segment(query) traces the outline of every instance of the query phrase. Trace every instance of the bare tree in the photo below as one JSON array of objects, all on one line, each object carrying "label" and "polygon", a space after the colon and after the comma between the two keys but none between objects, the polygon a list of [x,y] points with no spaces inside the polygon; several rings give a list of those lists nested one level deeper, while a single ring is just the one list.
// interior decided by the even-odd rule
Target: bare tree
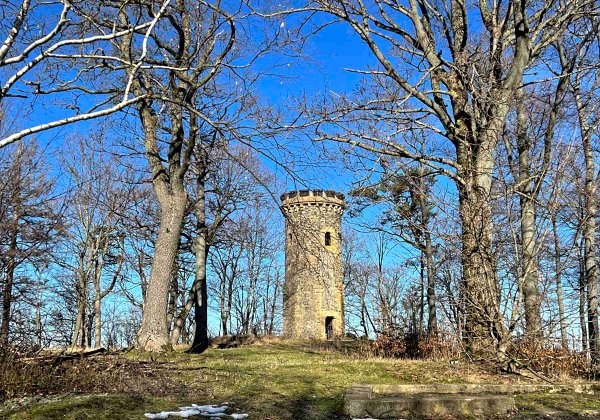
[{"label": "bare tree", "polygon": [[[107,155],[95,150],[86,140],[80,139],[68,146],[72,153],[63,158],[62,162],[72,184],[73,194],[67,213],[69,217],[68,251],[72,257],[70,264],[67,258],[60,263],[68,267],[75,281],[77,313],[71,346],[83,347],[90,346],[100,347],[102,342],[102,300],[112,292],[122,275],[123,264],[125,257],[125,233],[121,229],[121,220],[132,196],[133,180],[125,179],[126,173],[117,169],[115,163]],[[93,334],[87,332],[93,330]]]},{"label": "bare tree", "polygon": [[596,246],[597,187],[598,177],[596,170],[594,151],[599,134],[598,129],[600,102],[598,96],[599,81],[597,72],[598,48],[597,42],[585,42],[586,38],[593,40],[597,35],[598,26],[597,22],[588,22],[588,25],[583,25],[584,40],[576,50],[573,59],[576,63],[576,70],[570,79],[570,88],[575,104],[576,112],[584,159],[584,182],[583,197],[584,203],[582,223],[583,258],[583,274],[582,283],[587,289],[587,315],[589,343],[592,365],[597,369],[600,365],[600,337],[598,303],[598,266]]},{"label": "bare tree", "polygon": [[374,186],[367,186],[356,189],[352,194],[361,197],[363,201],[381,205],[388,204],[384,209],[380,220],[375,229],[385,229],[393,236],[399,240],[415,248],[420,255],[421,274],[427,277],[426,285],[427,307],[428,316],[427,333],[432,336],[437,335],[437,320],[435,291],[436,285],[436,270],[434,260],[434,246],[431,227],[435,217],[433,201],[433,187],[435,183],[435,177],[423,164],[417,166],[401,168],[394,170],[386,165],[380,180]]},{"label": "bare tree", "polygon": [[[417,0],[396,2],[376,1],[368,4],[358,0],[340,0],[333,2],[315,2],[303,9],[327,13],[336,21],[345,23],[365,44],[378,63],[374,68],[353,70],[365,75],[364,87],[353,96],[338,96],[324,106],[314,109],[317,139],[332,140],[376,154],[422,162],[433,170],[450,177],[458,190],[462,231],[462,282],[466,312],[465,337],[468,349],[475,353],[494,352],[499,360],[505,360],[509,337],[500,308],[498,283],[492,245],[493,235],[491,192],[496,150],[511,102],[521,86],[525,71],[535,65],[548,46],[561,37],[572,22],[597,10],[597,3],[585,0],[560,3],[549,1],[531,2],[515,0],[503,3],[453,1],[446,5]],[[404,134],[416,129],[426,130],[431,141],[424,150],[414,146]]]},{"label": "bare tree", "polygon": [[276,309],[280,307],[282,275],[278,267],[282,242],[279,231],[275,227],[273,203],[260,187],[252,183],[252,187],[248,192],[244,207],[239,209],[224,226],[221,238],[214,246],[210,259],[211,270],[215,275],[212,288],[215,293],[214,301],[219,308],[221,317],[221,334],[235,333],[244,334],[272,334],[276,326]]},{"label": "bare tree", "polygon": [[[3,17],[0,29],[0,67],[2,74],[0,81],[0,104],[5,112],[25,112],[39,95],[51,95],[55,103],[60,98],[70,104],[75,113],[71,115],[62,114],[49,121],[19,126],[14,122],[0,141],[0,148],[33,134],[81,121],[107,116],[130,106],[146,96],[135,96],[131,90],[132,79],[141,69],[153,65],[146,61],[148,48],[142,48],[139,55],[132,55],[127,63],[109,53],[111,43],[133,33],[141,33],[146,46],[163,10],[145,20],[136,19],[135,25],[124,27],[114,24],[102,27],[89,24],[89,20],[79,11],[88,7],[102,9],[97,3],[84,0],[60,0],[49,2],[37,0],[9,0],[1,3],[0,8]],[[108,78],[100,78],[105,81],[120,77],[126,79],[124,89],[101,87],[85,82],[86,75],[95,74],[87,80],[94,80],[100,70],[105,72],[108,67],[112,73]],[[130,67],[134,69],[126,75],[124,69]],[[114,14],[107,19],[115,21]],[[164,5],[170,4],[171,0],[165,0]],[[78,100],[83,94],[84,100]]]},{"label": "bare tree", "polygon": [[[191,163],[192,155],[202,131],[201,124],[209,124],[210,104],[205,103],[205,110],[197,106],[214,88],[213,79],[223,68],[222,63],[233,47],[235,28],[232,16],[215,3],[202,2],[192,7],[187,0],[173,2],[153,2],[138,6],[124,2],[114,2],[119,11],[119,25],[129,29],[135,27],[134,17],[140,14],[155,22],[157,32],[141,37],[130,31],[127,36],[122,37],[118,47],[119,59],[125,62],[131,90],[135,96],[147,98],[136,104],[148,163],[151,171],[154,190],[160,204],[160,221],[158,234],[154,247],[153,262],[145,298],[142,322],[138,336],[138,347],[143,350],[161,351],[169,347],[167,315],[168,292],[173,265],[177,257],[182,226],[188,201],[184,180]],[[139,54],[154,64],[145,70],[134,64]]]},{"label": "bare tree", "polygon": [[56,195],[55,187],[56,179],[50,175],[46,160],[42,158],[44,152],[34,143],[20,145],[9,153],[4,154],[7,163],[5,167],[0,167],[0,251],[0,284],[2,291],[2,313],[0,331],[0,346],[5,346],[10,343],[11,323],[14,315],[15,291],[17,286],[25,291],[18,294],[22,296],[34,293],[34,285],[23,281],[29,277],[23,274],[37,266],[42,266],[50,261],[51,250],[56,241],[56,237],[62,229],[60,201]]},{"label": "bare tree", "polygon": [[195,180],[188,182],[188,188],[191,206],[190,211],[190,219],[183,228],[184,248],[194,254],[194,278],[190,288],[181,289],[186,299],[175,319],[171,335],[171,343],[175,344],[179,338],[180,332],[191,310],[194,309],[194,335],[190,352],[202,352],[208,347],[208,311],[207,260],[211,247],[219,242],[223,235],[222,229],[228,229],[233,214],[245,205],[250,195],[255,192],[255,181],[251,176],[257,165],[256,157],[244,147],[233,147],[214,133],[206,137],[198,144],[190,174]]}]

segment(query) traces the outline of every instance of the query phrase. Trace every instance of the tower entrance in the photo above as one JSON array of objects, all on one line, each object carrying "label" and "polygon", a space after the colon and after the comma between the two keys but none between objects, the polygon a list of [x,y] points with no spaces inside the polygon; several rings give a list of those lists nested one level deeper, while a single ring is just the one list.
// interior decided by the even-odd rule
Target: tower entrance
[{"label": "tower entrance", "polygon": [[325,329],[326,339],[331,341],[334,337],[334,328],[333,324],[334,320],[334,317],[330,316],[329,316],[325,318]]}]

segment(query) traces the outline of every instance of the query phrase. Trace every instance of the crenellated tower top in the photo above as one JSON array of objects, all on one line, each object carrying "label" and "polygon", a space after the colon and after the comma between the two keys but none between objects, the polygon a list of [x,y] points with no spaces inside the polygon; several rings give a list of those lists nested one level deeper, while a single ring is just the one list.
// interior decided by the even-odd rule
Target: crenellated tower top
[{"label": "crenellated tower top", "polygon": [[281,199],[282,203],[281,207],[284,212],[306,206],[319,206],[328,207],[341,213],[345,209],[344,195],[340,193],[330,190],[300,190],[298,191],[293,191],[282,194]]}]

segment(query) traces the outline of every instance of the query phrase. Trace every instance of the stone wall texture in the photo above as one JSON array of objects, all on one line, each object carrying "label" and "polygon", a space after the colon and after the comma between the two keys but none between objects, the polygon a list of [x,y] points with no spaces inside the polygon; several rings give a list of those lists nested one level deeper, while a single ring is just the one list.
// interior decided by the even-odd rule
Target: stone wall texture
[{"label": "stone wall texture", "polygon": [[341,337],[344,332],[344,301],[341,236],[341,219],[344,209],[344,196],[333,191],[311,190],[302,190],[283,194],[281,208],[286,219],[285,278],[283,297],[283,312],[284,336],[289,338],[325,340],[333,337],[327,335],[327,325],[330,324],[329,331],[334,336]]}]

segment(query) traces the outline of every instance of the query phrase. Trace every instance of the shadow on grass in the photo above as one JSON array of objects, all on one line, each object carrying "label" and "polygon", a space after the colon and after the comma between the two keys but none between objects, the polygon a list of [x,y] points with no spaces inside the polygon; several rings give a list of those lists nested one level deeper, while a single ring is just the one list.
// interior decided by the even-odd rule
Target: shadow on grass
[{"label": "shadow on grass", "polygon": [[307,381],[302,384],[303,391],[290,399],[279,401],[274,405],[281,409],[282,418],[293,420],[304,420],[308,419],[319,420],[324,420],[347,419],[342,414],[342,399],[337,397],[324,397],[315,386],[315,382]]},{"label": "shadow on grass", "polygon": [[530,419],[536,418],[552,419],[587,420],[600,418],[600,401],[597,395],[575,394],[524,394],[516,396],[516,400],[519,410],[519,414],[518,418],[523,419],[527,418]]},{"label": "shadow on grass", "polygon": [[93,396],[73,396],[57,401],[50,400],[46,402],[41,402],[28,409],[17,409],[7,412],[1,413],[2,418],[11,419],[46,419],[50,420],[59,419],[130,419],[133,412],[140,412],[151,403],[148,399],[140,396],[116,395],[95,395]]}]

